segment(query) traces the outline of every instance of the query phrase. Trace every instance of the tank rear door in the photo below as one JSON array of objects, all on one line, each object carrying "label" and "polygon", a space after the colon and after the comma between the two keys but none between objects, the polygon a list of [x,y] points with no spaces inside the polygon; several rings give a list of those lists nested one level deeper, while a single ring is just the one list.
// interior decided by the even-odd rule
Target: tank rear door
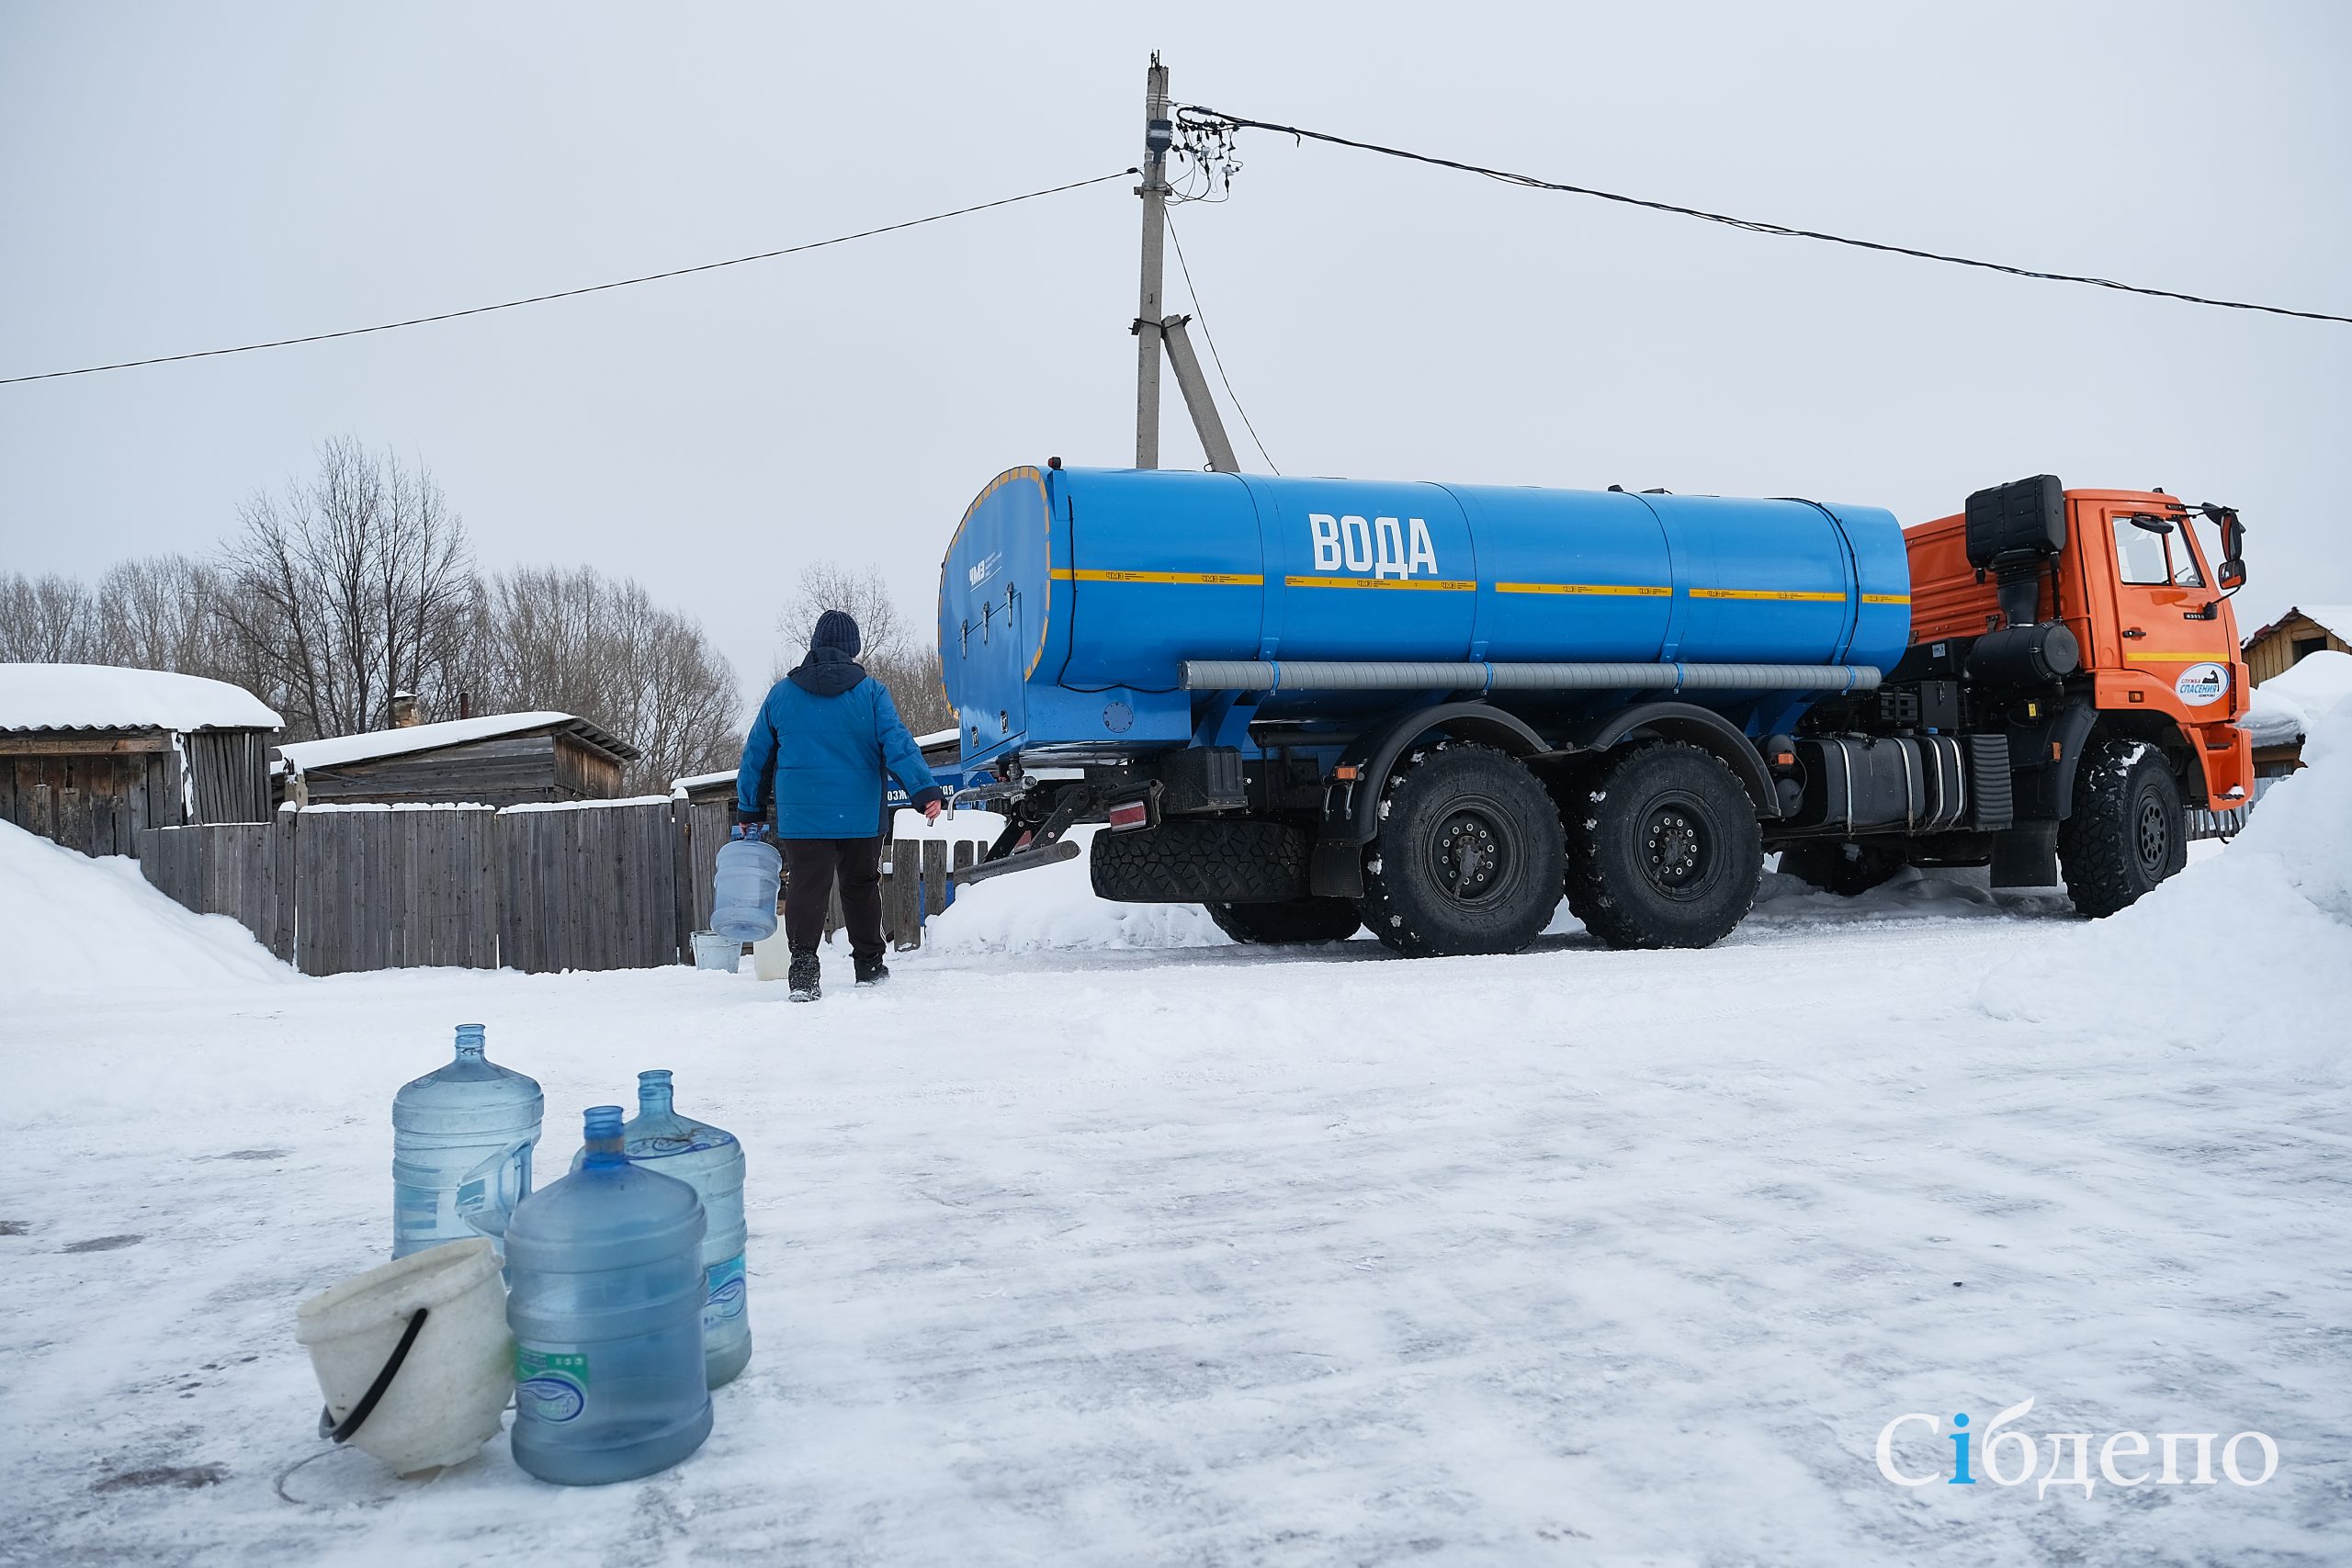
[{"label": "tank rear door", "polygon": [[965,760],[991,756],[1018,744],[1026,731],[1025,681],[1042,656],[1050,616],[1049,502],[1045,475],[1032,466],[1004,473],[971,504],[944,561],[940,600],[939,645],[946,690],[957,711]]}]

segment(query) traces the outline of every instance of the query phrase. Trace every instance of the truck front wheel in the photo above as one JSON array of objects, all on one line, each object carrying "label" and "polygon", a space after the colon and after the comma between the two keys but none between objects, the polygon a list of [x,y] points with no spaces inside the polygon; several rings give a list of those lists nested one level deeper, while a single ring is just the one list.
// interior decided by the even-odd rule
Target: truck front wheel
[{"label": "truck front wheel", "polygon": [[2186,823],[2180,790],[2163,751],[2156,745],[2123,739],[2110,739],[2095,744],[2079,763],[2070,817],[2059,825],[2058,844],[2063,880],[2078,912],[2098,919],[2124,908],[2186,865]]},{"label": "truck front wheel", "polygon": [[1416,753],[1387,779],[1380,830],[1367,859],[1360,916],[1382,942],[1408,957],[1515,953],[1525,947],[1548,923],[1559,901],[1565,854],[1560,819],[1543,784],[1520,762],[1492,747],[1447,742]]},{"label": "truck front wheel", "polygon": [[1571,908],[1601,941],[1619,948],[1704,947],[1721,940],[1751,908],[1761,877],[1760,828],[1747,790],[1720,760],[1695,745],[1658,741],[1611,756],[1567,804],[1568,866],[1566,895]]},{"label": "truck front wheel", "polygon": [[1345,941],[1360,929],[1361,921],[1353,901],[1341,898],[1310,897],[1285,902],[1242,904],[1211,903],[1204,906],[1214,923],[1237,942],[1249,945],[1276,945]]}]

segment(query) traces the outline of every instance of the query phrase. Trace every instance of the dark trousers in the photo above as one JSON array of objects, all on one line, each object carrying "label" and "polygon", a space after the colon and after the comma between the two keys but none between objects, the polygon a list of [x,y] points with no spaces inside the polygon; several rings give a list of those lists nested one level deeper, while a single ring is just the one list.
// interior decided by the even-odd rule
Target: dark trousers
[{"label": "dark trousers", "polygon": [[784,919],[788,949],[793,954],[814,953],[821,940],[831,891],[838,874],[843,916],[854,959],[875,961],[885,956],[879,868],[881,843],[879,836],[858,839],[786,839],[781,840],[787,868]]}]

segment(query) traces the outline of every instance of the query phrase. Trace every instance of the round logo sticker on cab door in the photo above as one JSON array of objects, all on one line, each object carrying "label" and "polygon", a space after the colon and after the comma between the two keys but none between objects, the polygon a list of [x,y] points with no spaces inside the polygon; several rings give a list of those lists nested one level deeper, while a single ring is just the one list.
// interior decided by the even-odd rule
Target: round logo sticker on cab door
[{"label": "round logo sticker on cab door", "polygon": [[2176,694],[2188,706],[2200,706],[2210,705],[2221,699],[2229,689],[2229,672],[2227,667],[2214,662],[2202,662],[2188,666],[2176,680]]}]

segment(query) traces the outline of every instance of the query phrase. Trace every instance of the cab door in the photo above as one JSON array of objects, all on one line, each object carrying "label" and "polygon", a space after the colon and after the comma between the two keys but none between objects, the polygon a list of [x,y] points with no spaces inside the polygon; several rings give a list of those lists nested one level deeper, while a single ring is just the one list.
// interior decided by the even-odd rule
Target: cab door
[{"label": "cab door", "polygon": [[2220,607],[2221,595],[2183,512],[2120,502],[2101,502],[2092,549],[2106,549],[2114,595],[2116,668],[2133,676],[2127,703],[2159,705],[2188,724],[2200,725],[2231,719],[2244,707],[2244,695],[2237,688],[2233,620]]}]

